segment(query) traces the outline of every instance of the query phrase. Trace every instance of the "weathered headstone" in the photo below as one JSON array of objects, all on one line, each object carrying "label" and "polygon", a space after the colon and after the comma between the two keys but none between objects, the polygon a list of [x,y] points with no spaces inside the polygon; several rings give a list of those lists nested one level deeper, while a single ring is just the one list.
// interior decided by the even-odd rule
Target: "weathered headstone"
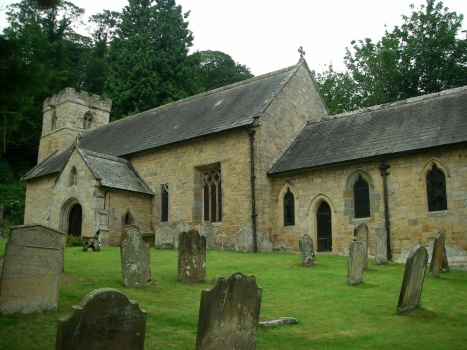
[{"label": "weathered headstone", "polygon": [[151,283],[150,258],[149,246],[144,242],[143,238],[139,232],[134,230],[127,233],[127,238],[122,243],[120,248],[122,269],[123,284],[128,287],[137,286],[146,286]]},{"label": "weathered headstone", "polygon": [[315,258],[313,242],[309,235],[307,234],[303,234],[299,241],[299,247],[301,255],[301,262],[303,267],[307,267],[315,264]]},{"label": "weathered headstone", "polygon": [[209,288],[202,290],[200,305],[197,336],[196,345],[195,349],[211,350],[226,349],[238,349],[247,350],[256,349],[256,338],[259,319],[262,289],[257,286],[255,277],[250,275],[246,275],[236,272],[224,277],[218,276],[214,277]]},{"label": "weathered headstone", "polygon": [[365,255],[364,251],[366,247],[365,240],[361,237],[354,237],[350,244],[348,265],[347,284],[352,285],[359,284],[363,282],[363,272],[365,260]]},{"label": "weathered headstone", "polygon": [[190,226],[189,225],[185,220],[181,219],[177,221],[171,224],[171,225],[174,230],[174,249],[178,249],[179,243],[179,235],[183,232],[187,232],[190,230]]},{"label": "weathered headstone", "polygon": [[155,247],[161,249],[172,249],[174,246],[174,236],[176,231],[175,230],[168,222],[162,222],[157,226],[155,236]]},{"label": "weathered headstone", "polygon": [[364,248],[364,269],[368,269],[368,252],[369,232],[368,227],[365,223],[361,223],[356,229],[356,237],[360,237],[363,239],[365,247]]},{"label": "weathered headstone", "polygon": [[184,283],[192,283],[204,281],[206,276],[206,237],[200,235],[198,231],[194,230],[190,230],[189,232],[182,232],[179,237],[178,260],[178,279]]},{"label": "weathered headstone", "polygon": [[375,243],[375,264],[377,265],[387,263],[387,233],[385,229],[383,228],[377,228],[376,230]]},{"label": "weathered headstone", "polygon": [[439,277],[440,272],[443,268],[443,265],[447,265],[447,260],[445,250],[445,236],[443,232],[439,232],[435,240],[433,250],[431,262],[429,276],[432,277]]},{"label": "weathered headstone", "polygon": [[199,231],[200,235],[206,237],[206,249],[208,250],[212,250],[215,248],[214,231],[215,230],[213,224],[209,221],[203,221],[200,225],[200,229]]},{"label": "weathered headstone", "polygon": [[63,267],[65,234],[41,225],[26,225],[11,228],[9,239],[6,245],[0,290],[0,314],[7,314],[19,313],[24,314],[38,313],[49,310],[54,310],[58,307],[59,286],[60,278]]},{"label": "weathered headstone", "polygon": [[397,312],[401,313],[415,309],[419,303],[421,295],[425,274],[428,258],[427,250],[423,247],[420,247],[412,252],[407,259],[397,308]]},{"label": "weathered headstone", "polygon": [[140,309],[137,303],[128,299],[124,294],[115,289],[109,288],[101,288],[90,293],[77,305],[73,306],[69,314],[58,319],[56,339],[56,350],[79,350],[90,349],[135,350],[144,349],[146,322],[146,311]]},{"label": "weathered headstone", "polygon": [[236,239],[236,251],[244,252],[248,252],[253,251],[253,237],[252,232],[248,229],[252,227],[251,226],[249,227],[245,225],[245,226],[240,229],[237,234]]}]

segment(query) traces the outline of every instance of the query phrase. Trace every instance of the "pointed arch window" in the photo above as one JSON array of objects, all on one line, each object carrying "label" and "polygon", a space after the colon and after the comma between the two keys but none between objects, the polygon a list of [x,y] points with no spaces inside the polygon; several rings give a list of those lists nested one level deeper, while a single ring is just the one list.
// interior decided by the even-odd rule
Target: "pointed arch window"
[{"label": "pointed arch window", "polygon": [[134,223],[134,219],[130,211],[131,210],[128,210],[125,215],[124,220],[124,224],[127,225],[133,225]]},{"label": "pointed arch window", "polygon": [[295,225],[295,198],[293,194],[290,190],[290,188],[288,188],[283,200],[284,216],[284,226],[291,226]]},{"label": "pointed arch window", "polygon": [[218,168],[213,170],[207,170],[202,172],[203,200],[204,216],[204,220],[214,222],[218,222],[222,221],[222,191],[221,174],[221,170],[222,169]]},{"label": "pointed arch window", "polygon": [[88,112],[86,112],[83,118],[83,129],[86,130],[91,128],[92,123],[93,119],[93,115],[92,114],[89,110]]},{"label": "pointed arch window", "polygon": [[433,164],[432,169],[427,173],[426,180],[427,189],[428,209],[430,211],[436,211],[447,210],[447,204],[446,187],[445,176],[443,171],[439,170],[435,164]]},{"label": "pointed arch window", "polygon": [[162,184],[161,187],[161,222],[166,222],[168,221],[169,213],[169,185],[167,184]]},{"label": "pointed arch window", "polygon": [[73,166],[70,172],[70,186],[76,186],[77,184],[77,169]]},{"label": "pointed arch window", "polygon": [[355,218],[363,218],[370,217],[370,211],[369,190],[369,186],[367,181],[363,179],[360,174],[358,178],[354,185],[354,208]]}]

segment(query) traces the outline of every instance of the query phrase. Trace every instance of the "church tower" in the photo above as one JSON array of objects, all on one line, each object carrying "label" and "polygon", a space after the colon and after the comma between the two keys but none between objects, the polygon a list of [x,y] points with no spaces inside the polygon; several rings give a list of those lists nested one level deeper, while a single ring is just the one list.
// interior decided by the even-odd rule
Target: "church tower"
[{"label": "church tower", "polygon": [[97,95],[90,94],[84,91],[78,92],[72,88],[67,88],[57,94],[45,100],[43,106],[43,123],[38,155],[38,162],[42,161],[48,156],[55,151],[61,152],[72,143],[73,143],[77,136],[89,130],[109,123],[109,116],[111,109],[111,100],[107,99],[103,100]]}]

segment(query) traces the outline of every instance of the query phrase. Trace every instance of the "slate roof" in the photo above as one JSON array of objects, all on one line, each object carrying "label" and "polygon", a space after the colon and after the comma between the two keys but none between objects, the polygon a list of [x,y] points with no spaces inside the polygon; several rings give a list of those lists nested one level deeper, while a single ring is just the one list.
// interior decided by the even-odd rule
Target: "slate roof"
[{"label": "slate roof", "polygon": [[[301,65],[306,64],[304,60],[300,60],[296,65],[184,99],[122,119],[84,133],[80,139],[80,147],[87,150],[112,156],[121,157],[225,131],[249,126],[254,122],[253,118],[261,115]],[[72,150],[72,146],[59,154],[53,154],[35,167],[23,178],[27,180],[61,171]]]},{"label": "slate roof", "polygon": [[284,153],[270,170],[268,175],[273,175],[293,171],[333,165],[340,163],[409,152],[435,147],[467,142],[467,85],[465,87],[449,90],[440,93],[432,94],[345,114],[338,115],[317,123],[307,125],[292,144]]}]

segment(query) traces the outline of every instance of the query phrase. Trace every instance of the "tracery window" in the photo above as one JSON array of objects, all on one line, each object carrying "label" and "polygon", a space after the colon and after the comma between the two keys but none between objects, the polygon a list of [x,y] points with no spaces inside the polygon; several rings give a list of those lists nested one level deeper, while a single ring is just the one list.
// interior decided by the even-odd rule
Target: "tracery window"
[{"label": "tracery window", "polygon": [[168,221],[169,211],[169,186],[166,182],[166,184],[161,184],[161,222],[165,222]]},{"label": "tracery window", "polygon": [[363,218],[370,217],[370,211],[369,190],[369,186],[367,181],[363,179],[360,174],[358,178],[354,185],[354,210],[355,218]]},{"label": "tracery window", "polygon": [[293,194],[290,190],[290,188],[288,188],[283,200],[284,218],[284,226],[290,226],[295,225],[295,215],[294,210],[295,202],[295,198]]},{"label": "tracery window", "polygon": [[204,214],[204,220],[214,222],[218,222],[222,221],[222,197],[221,174],[221,168],[215,169],[202,171],[203,202]]},{"label": "tracery window", "polygon": [[70,172],[70,186],[76,186],[77,184],[77,169],[73,166]]},{"label": "tracery window", "polygon": [[436,211],[447,210],[447,202],[446,189],[445,176],[443,172],[437,168],[438,167],[433,163],[432,169],[427,173],[426,180],[427,189],[428,209],[430,211]]},{"label": "tracery window", "polygon": [[92,113],[88,111],[89,112],[86,112],[83,118],[83,129],[86,130],[91,128],[91,126],[93,118]]}]

